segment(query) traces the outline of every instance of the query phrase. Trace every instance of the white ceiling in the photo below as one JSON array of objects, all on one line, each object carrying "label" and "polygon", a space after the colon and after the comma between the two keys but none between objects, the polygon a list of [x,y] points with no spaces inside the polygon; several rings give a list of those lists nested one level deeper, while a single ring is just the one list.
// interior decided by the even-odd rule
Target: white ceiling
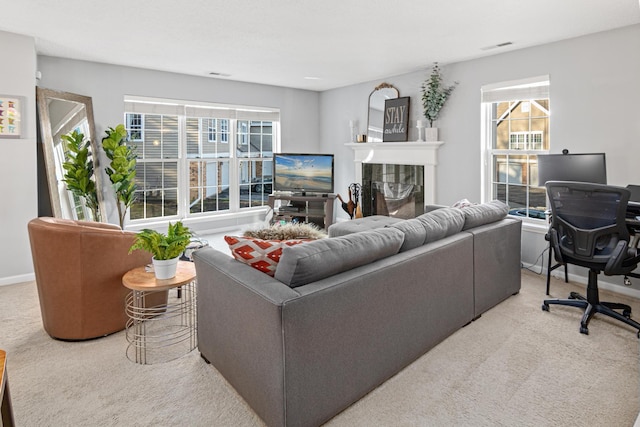
[{"label": "white ceiling", "polygon": [[[211,72],[224,73],[226,79],[321,91],[429,68],[433,62],[451,63],[640,23],[639,0],[338,0],[126,0],[12,0],[0,4],[0,30],[34,36],[38,54],[115,64],[203,76]],[[485,50],[503,42],[513,42],[510,46]]]}]

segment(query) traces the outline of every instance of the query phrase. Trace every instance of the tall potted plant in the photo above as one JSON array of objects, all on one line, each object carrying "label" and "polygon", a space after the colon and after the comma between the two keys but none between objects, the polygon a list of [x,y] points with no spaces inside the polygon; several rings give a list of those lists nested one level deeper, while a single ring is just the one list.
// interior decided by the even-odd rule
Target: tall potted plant
[{"label": "tall potted plant", "polygon": [[127,145],[128,135],[124,125],[120,124],[113,128],[108,128],[106,131],[107,136],[102,139],[102,145],[106,155],[110,162],[109,166],[104,168],[111,181],[115,194],[120,226],[124,228],[124,221],[128,208],[132,205],[135,200],[135,192],[137,187],[135,183],[136,169],[136,156],[134,148]]},{"label": "tall potted plant", "polygon": [[183,225],[180,220],[174,224],[169,223],[167,234],[162,233],[151,229],[142,229],[136,236],[134,243],[130,248],[129,253],[137,249],[147,251],[153,255],[152,261],[154,266],[154,272],[157,279],[169,279],[176,275],[177,264],[180,256],[185,250],[190,241],[192,234],[191,230]]},{"label": "tall potted plant", "polygon": [[426,129],[426,141],[436,141],[438,138],[438,129],[433,126],[439,115],[442,108],[454,89],[458,82],[454,82],[451,86],[444,85],[441,72],[437,62],[435,62],[430,76],[422,85],[422,99],[425,117],[429,123],[429,128]]},{"label": "tall potted plant", "polygon": [[68,190],[72,192],[75,196],[83,200],[86,206],[91,212],[92,216],[91,220],[100,221],[99,210],[99,205],[96,184],[93,178],[94,172],[94,164],[91,153],[90,141],[84,139],[84,134],[75,130],[61,137],[65,144],[65,160],[62,165],[65,171],[63,180],[66,184]]}]

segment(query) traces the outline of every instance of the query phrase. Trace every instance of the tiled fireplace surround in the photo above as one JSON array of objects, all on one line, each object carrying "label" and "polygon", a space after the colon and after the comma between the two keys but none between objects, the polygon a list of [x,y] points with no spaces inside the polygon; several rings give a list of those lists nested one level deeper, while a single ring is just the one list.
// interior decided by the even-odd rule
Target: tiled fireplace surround
[{"label": "tiled fireplace surround", "polygon": [[[428,142],[418,141],[416,142],[355,143],[346,144],[354,151],[355,182],[363,184],[362,193],[362,207],[364,215],[379,214],[408,218],[416,216],[422,213],[425,204],[435,204],[437,153],[443,141]],[[383,195],[382,185],[387,196]]]}]

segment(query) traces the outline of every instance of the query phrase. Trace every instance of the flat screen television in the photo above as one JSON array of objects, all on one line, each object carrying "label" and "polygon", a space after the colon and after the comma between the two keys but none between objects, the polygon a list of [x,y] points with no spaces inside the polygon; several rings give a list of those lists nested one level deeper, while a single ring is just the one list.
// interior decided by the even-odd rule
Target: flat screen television
[{"label": "flat screen television", "polygon": [[274,191],[285,191],[304,194],[309,193],[329,194],[334,192],[334,154],[274,153],[273,159],[274,171]]},{"label": "flat screen television", "polygon": [[578,154],[554,154],[538,155],[538,182],[540,186],[544,186],[547,181],[571,181],[607,184],[606,169],[606,160],[605,153],[582,153]]}]

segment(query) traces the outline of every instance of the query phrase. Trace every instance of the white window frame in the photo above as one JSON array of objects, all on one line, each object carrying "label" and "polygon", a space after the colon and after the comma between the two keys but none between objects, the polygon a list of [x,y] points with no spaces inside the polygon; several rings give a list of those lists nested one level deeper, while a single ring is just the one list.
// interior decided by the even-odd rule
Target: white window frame
[{"label": "white window frame", "polygon": [[[533,140],[538,131],[516,132],[509,132],[509,145],[511,145],[511,139],[512,135],[524,134],[522,148],[500,149],[493,148],[493,142],[492,105],[497,102],[516,101],[520,100],[533,102],[537,99],[550,99],[550,88],[549,76],[545,75],[521,80],[504,82],[486,85],[481,88],[481,149],[482,155],[481,162],[481,201],[486,202],[494,198],[493,189],[495,172],[494,167],[494,156],[524,156],[548,154],[550,150],[539,150],[534,148],[538,146],[544,146],[543,136],[539,142]],[[529,190],[527,189],[526,198],[529,206]],[[524,220],[541,221],[537,219],[526,217]],[[531,182],[530,176],[528,187],[535,186]],[[536,107],[546,110],[537,103]],[[550,112],[546,111],[549,118]]]},{"label": "white window frame", "polygon": [[[264,205],[247,207],[240,207],[240,193],[239,164],[244,160],[251,160],[236,155],[237,146],[243,145],[243,139],[238,137],[236,130],[238,121],[243,120],[272,121],[272,152],[280,152],[280,114],[279,109],[273,108],[181,101],[144,97],[126,96],[124,117],[126,124],[127,114],[149,114],[178,115],[179,131],[178,180],[178,207],[176,215],[134,219],[128,221],[134,226],[161,221],[170,221],[186,218],[214,218],[218,216],[265,209],[266,195]],[[190,213],[189,201],[189,162],[196,160],[229,161],[229,209],[217,211]],[[187,117],[198,118],[216,118],[216,138],[218,143],[229,144],[229,157],[218,158],[199,155],[195,156],[188,155],[187,150],[186,123]],[[226,119],[229,132],[225,134],[221,133],[220,119]],[[149,159],[146,161],[160,161],[165,159]],[[268,157],[257,157],[253,159],[268,159]],[[246,138],[248,143],[249,133]],[[200,146],[200,155],[202,151]]]}]

